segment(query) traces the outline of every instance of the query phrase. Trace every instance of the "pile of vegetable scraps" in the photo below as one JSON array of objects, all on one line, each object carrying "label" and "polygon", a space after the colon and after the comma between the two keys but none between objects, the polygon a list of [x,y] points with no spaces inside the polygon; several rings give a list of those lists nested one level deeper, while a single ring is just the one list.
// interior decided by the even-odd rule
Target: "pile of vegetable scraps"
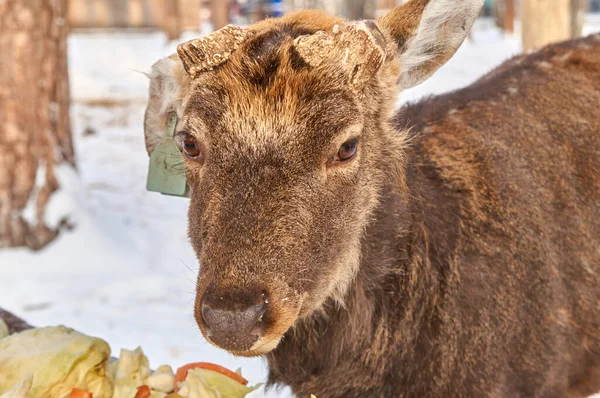
[{"label": "pile of vegetable scraps", "polygon": [[174,372],[170,366],[164,365],[151,372],[147,358],[140,347],[133,351],[121,350],[119,359],[111,361],[110,347],[104,340],[86,335],[64,326],[37,328],[8,336],[0,318],[0,398],[242,398],[261,386],[247,387],[248,381],[243,378],[240,371],[234,372],[212,363],[201,362],[185,365]]}]

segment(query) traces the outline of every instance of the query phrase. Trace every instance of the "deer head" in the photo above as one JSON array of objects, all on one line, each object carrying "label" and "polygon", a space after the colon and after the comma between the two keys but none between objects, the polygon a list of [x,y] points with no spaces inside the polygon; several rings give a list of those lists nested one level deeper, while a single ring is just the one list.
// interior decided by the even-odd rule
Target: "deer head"
[{"label": "deer head", "polygon": [[181,149],[190,188],[189,236],[201,265],[198,281],[195,313],[200,329],[210,342],[243,357],[258,355],[271,351],[299,318],[308,317],[328,302],[343,305],[345,294],[360,266],[362,235],[380,199],[381,187],[394,181],[402,182],[404,135],[387,127],[398,90],[416,85],[428,77],[452,56],[466,37],[484,0],[412,0],[377,21],[346,22],[316,11],[299,12],[280,19],[266,21],[247,29],[227,27],[204,38],[181,44],[178,49],[179,61],[173,57],[157,63],[151,84],[150,114],[146,121],[147,148],[152,151],[154,130],[162,134],[161,119],[168,108],[176,111],[180,118],[175,139]]}]

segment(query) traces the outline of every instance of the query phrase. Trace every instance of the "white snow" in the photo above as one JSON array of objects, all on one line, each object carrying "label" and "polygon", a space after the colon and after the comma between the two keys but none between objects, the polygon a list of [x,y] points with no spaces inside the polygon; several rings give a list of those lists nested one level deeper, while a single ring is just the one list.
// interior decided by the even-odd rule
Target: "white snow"
[{"label": "white snow", "polygon": [[[48,218],[55,224],[57,216],[70,210],[74,231],[62,233],[58,239],[38,254],[20,248],[0,251],[0,306],[14,312],[35,325],[63,324],[108,340],[116,356],[121,348],[132,349],[141,344],[153,367],[166,363],[176,367],[191,361],[211,361],[233,369],[240,367],[252,384],[265,381],[266,366],[263,360],[236,358],[208,344],[201,335],[192,316],[197,262],[186,235],[187,200],[145,192],[146,169],[148,161],[143,141],[142,123],[148,79],[141,72],[148,71],[151,64],[174,51],[176,43],[169,43],[161,33],[110,33],[105,31],[92,34],[74,32],[69,39],[69,64],[73,102],[72,119],[78,166],[77,174],[64,165],[59,168],[58,175],[63,190],[50,201]],[[503,36],[488,19],[477,23],[471,40],[467,41],[452,60],[424,84],[404,93],[401,101],[413,100],[432,93],[440,93],[467,85],[496,65],[520,51],[518,36]],[[594,18],[587,32],[600,30],[600,18]],[[266,394],[270,396],[290,395],[285,391]],[[253,397],[266,396],[260,389]],[[186,33],[185,40],[198,34]]]}]

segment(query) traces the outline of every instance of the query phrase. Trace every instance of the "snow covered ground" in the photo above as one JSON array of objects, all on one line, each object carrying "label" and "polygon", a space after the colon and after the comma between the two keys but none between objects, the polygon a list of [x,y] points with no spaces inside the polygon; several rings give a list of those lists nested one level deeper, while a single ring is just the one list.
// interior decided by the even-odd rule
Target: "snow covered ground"
[{"label": "snow covered ground", "polygon": [[[69,41],[69,62],[73,102],[72,119],[78,166],[78,175],[65,168],[59,171],[64,190],[51,201],[51,214],[70,208],[76,228],[63,234],[45,250],[35,254],[21,249],[0,251],[0,305],[36,325],[64,324],[108,341],[117,355],[121,348],[133,349],[140,344],[155,367],[165,362],[175,367],[191,361],[211,361],[234,369],[240,366],[251,383],[263,382],[266,376],[266,365],[262,360],[236,358],[208,344],[201,335],[192,316],[195,276],[198,266],[186,236],[187,200],[145,192],[146,169],[148,161],[143,142],[142,122],[148,81],[141,72],[147,71],[152,63],[174,51],[176,43],[169,43],[161,33],[102,33],[73,33]],[[413,100],[432,93],[441,93],[467,85],[499,63],[520,51],[518,36],[503,36],[488,20],[477,22],[471,41],[467,41],[452,60],[424,84],[403,94],[401,101]],[[600,16],[591,16],[586,32],[600,31]],[[261,389],[252,397],[289,395],[286,390],[265,394]],[[189,32],[182,40],[197,36]]]}]

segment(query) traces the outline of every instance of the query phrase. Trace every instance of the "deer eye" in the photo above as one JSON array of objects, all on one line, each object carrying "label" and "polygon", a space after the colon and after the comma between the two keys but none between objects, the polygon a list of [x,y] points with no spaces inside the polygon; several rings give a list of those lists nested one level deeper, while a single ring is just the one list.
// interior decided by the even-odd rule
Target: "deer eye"
[{"label": "deer eye", "polygon": [[357,152],[358,144],[358,138],[353,138],[343,143],[340,147],[334,159],[334,162],[346,162],[354,158]]},{"label": "deer eye", "polygon": [[180,137],[182,149],[185,156],[192,160],[202,160],[202,153],[200,145],[195,137],[190,134],[186,132],[177,133]]}]

